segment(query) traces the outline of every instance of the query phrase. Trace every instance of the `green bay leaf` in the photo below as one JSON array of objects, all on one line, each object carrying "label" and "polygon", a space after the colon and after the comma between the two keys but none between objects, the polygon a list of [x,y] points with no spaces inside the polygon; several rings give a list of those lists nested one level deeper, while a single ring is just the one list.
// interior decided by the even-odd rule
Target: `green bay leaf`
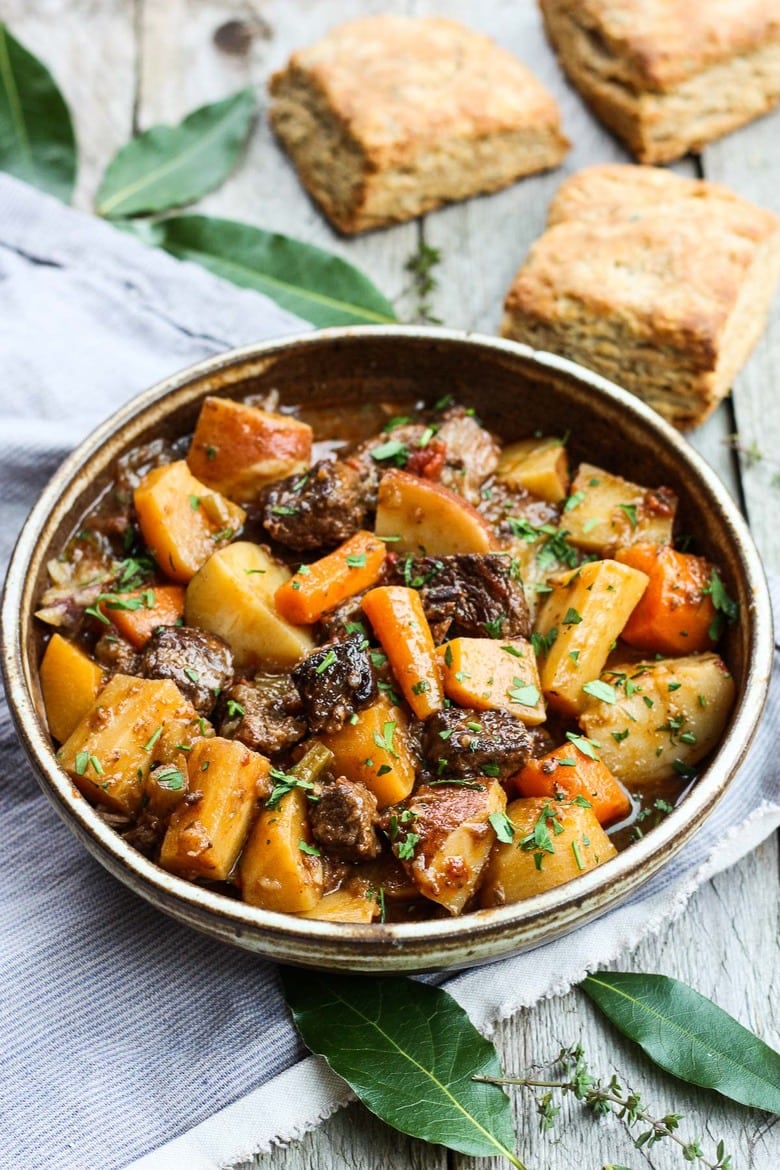
[{"label": "green bay leaf", "polygon": [[71,115],[62,94],[46,67],[12,36],[5,25],[0,21],[0,171],[5,171],[67,202],[71,199],[77,171],[77,150]]},{"label": "green bay leaf", "polygon": [[666,1071],[688,1083],[715,1090],[727,1097],[745,1105],[780,1114],[780,1055],[713,1002],[683,983],[663,975],[634,973],[602,972],[587,978],[579,985],[621,1032],[638,1043],[652,1060]]},{"label": "green bay leaf", "polygon": [[396,320],[392,305],[361,272],[342,259],[318,247],[237,221],[198,215],[179,215],[159,222],[161,245],[178,258],[196,262],[235,284],[262,292],[285,308],[317,326],[391,322]]},{"label": "green bay leaf", "polygon": [[201,107],[190,114],[177,126],[158,125],[141,134],[118,152],[106,169],[96,197],[96,211],[106,218],[120,218],[165,211],[191,203],[219,185],[233,169],[249,134],[255,109],[254,91],[247,88],[224,100]]},{"label": "green bay leaf", "polygon": [[512,1151],[514,1136],[510,1100],[499,1086],[473,1082],[474,1075],[501,1076],[499,1059],[492,1044],[478,1033],[465,1013],[446,991],[400,977],[373,978],[344,976],[285,968],[280,972],[286,997],[304,1042],[340,1075],[369,1109],[400,1132],[476,1157],[502,1155],[520,1170],[525,1168]]}]

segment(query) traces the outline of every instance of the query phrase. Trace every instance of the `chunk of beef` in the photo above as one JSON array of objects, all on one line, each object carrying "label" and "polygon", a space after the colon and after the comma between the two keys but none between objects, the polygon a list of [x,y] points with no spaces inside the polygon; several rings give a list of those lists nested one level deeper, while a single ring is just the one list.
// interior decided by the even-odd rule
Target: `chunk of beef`
[{"label": "chunk of beef", "polygon": [[129,642],[113,633],[107,633],[101,637],[95,645],[94,656],[96,660],[109,674],[138,675],[142,674],[142,662],[141,657]]},{"label": "chunk of beef", "polygon": [[338,460],[324,460],[313,465],[308,472],[287,477],[271,485],[263,494],[263,525],[273,539],[294,550],[302,551],[337,545],[352,536],[363,524],[367,509],[367,501],[360,471],[349,463]]},{"label": "chunk of beef", "polygon": [[319,621],[322,641],[342,640],[353,634],[357,633],[362,637],[369,637],[371,632],[370,626],[362,609],[362,599],[365,593],[361,593],[344,601],[333,609],[326,612]]},{"label": "chunk of beef", "polygon": [[463,779],[484,776],[505,779],[521,768],[532,755],[532,741],[528,730],[518,718],[509,712],[501,710],[479,711],[456,708],[450,708],[431,716],[425,724],[424,752],[434,777]]},{"label": "chunk of beef", "polygon": [[445,446],[445,462],[440,474],[440,482],[446,487],[456,492],[475,505],[479,502],[481,485],[497,468],[500,448],[495,438],[461,407],[454,407],[447,411],[436,433],[436,440]]},{"label": "chunk of beef", "polygon": [[221,693],[217,704],[215,721],[221,736],[238,740],[250,749],[271,757],[293,746],[306,734],[307,726],[303,714],[303,704],[290,675],[259,675],[251,682],[242,679]]},{"label": "chunk of beef", "polygon": [[498,530],[500,534],[511,540],[515,534],[511,521],[521,522],[521,531],[525,528],[525,535],[530,540],[533,534],[527,529],[538,529],[547,524],[557,529],[561,512],[561,505],[537,498],[521,487],[516,487],[495,479],[482,487],[478,509]]},{"label": "chunk of beef", "polygon": [[438,642],[454,637],[497,637],[505,639],[528,635],[530,626],[528,607],[521,581],[513,569],[512,558],[504,554],[458,554],[439,557],[404,558],[397,561],[394,570],[397,578],[404,583],[418,589],[426,616]]},{"label": "chunk of beef", "polygon": [[365,640],[355,633],[343,640],[326,644],[307,656],[293,671],[293,680],[302,698],[309,728],[314,734],[321,732],[331,733],[339,730],[353,713],[373,702],[377,695],[376,677],[365,647]]},{"label": "chunk of beef", "polygon": [[313,837],[326,851],[345,861],[357,862],[374,859],[380,851],[380,842],[375,829],[377,814],[377,799],[362,783],[350,781],[343,776],[323,785],[319,800],[311,805],[309,819]]},{"label": "chunk of beef", "polygon": [[233,677],[233,656],[230,647],[219,637],[203,630],[185,626],[161,626],[154,631],[142,654],[142,673],[146,678],[171,679],[200,714],[209,716],[214,706],[219,692],[231,684]]}]

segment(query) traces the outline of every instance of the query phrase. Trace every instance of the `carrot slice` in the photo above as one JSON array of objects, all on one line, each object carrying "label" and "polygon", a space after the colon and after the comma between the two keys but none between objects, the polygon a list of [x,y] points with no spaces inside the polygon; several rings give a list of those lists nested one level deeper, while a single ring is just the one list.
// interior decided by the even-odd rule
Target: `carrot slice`
[{"label": "carrot slice", "polygon": [[444,708],[444,695],[434,641],[417,590],[403,586],[381,586],[368,592],[361,603],[386,654],[402,692],[412,710],[420,720]]},{"label": "carrot slice", "polygon": [[310,624],[320,619],[324,613],[375,584],[380,575],[386,555],[386,545],[371,532],[360,530],[332,553],[311,564],[301,566],[297,572],[279,587],[275,594],[276,609],[284,619],[294,624]]},{"label": "carrot slice", "polygon": [[599,760],[588,757],[571,742],[541,757],[529,760],[521,771],[510,779],[521,796],[528,797],[547,797],[555,799],[579,799],[588,802],[600,823],[605,824],[622,819],[628,815],[631,809],[630,799],[625,789],[606,766]]},{"label": "carrot slice", "polygon": [[120,634],[137,649],[143,648],[156,627],[174,625],[181,621],[184,611],[185,589],[179,585],[155,585],[103,597],[99,604],[99,611],[115,625]]},{"label": "carrot slice", "polygon": [[712,650],[715,641],[708,633],[717,614],[712,599],[706,591],[713,571],[713,565],[704,558],[676,551],[669,546],[646,543],[638,543],[616,551],[615,559],[647,574],[650,580],[645,592],[633,611],[621,633],[621,638],[630,645],[642,650],[677,655]]}]

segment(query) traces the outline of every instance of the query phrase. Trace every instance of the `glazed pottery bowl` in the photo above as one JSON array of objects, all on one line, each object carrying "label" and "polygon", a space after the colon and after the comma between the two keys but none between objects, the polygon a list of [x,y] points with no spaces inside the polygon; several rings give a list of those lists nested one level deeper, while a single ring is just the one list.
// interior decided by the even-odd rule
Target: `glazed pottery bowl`
[{"label": "glazed pottery bowl", "polygon": [[[447,331],[397,327],[330,329],[224,353],[178,373],[137,397],[90,436],[65,462],[37,502],[20,536],[8,574],[3,602],[3,660],[10,706],[23,744],[39,783],[70,829],[110,872],[160,910],[212,936],[279,961],[352,972],[412,972],[475,965],[533,947],[580,926],[632,894],[692,837],[732,782],[760,718],[771,668],[771,612],[762,567],[742,517],[718,479],[678,433],[638,400],[602,378],[566,360],[510,342]],[[507,441],[533,433],[568,434],[572,462],[585,459],[647,486],[669,485],[681,496],[680,531],[695,533],[697,550],[716,561],[730,593],[739,603],[741,620],[728,630],[724,653],[737,684],[737,701],[718,751],[684,800],[660,825],[605,864],[558,888],[517,903],[456,918],[393,924],[356,925],[300,919],[255,908],[167,873],[126,843],[76,791],[58,765],[44,717],[38,671],[45,631],[33,614],[47,580],[46,566],[110,482],[118,455],[161,434],[172,438],[191,432],[205,394],[239,397],[278,391],[281,403],[355,408],[372,401],[421,399],[431,403],[446,393],[475,408],[486,426]]]}]

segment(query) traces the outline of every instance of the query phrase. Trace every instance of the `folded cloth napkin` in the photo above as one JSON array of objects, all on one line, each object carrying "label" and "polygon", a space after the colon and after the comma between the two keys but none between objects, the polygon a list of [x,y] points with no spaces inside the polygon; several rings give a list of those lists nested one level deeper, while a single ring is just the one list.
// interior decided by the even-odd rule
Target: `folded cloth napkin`
[{"label": "folded cloth napkin", "polygon": [[[287,1017],[273,964],[203,937],[155,911],[109,876],[73,839],[37,788],[3,706],[0,711],[1,803],[4,853],[0,869],[2,1077],[0,1084],[0,1165],[28,1170],[120,1170],[213,1170],[303,1133],[349,1098],[348,1090],[319,1060],[306,1056]],[[261,296],[239,290],[0,175],[0,463],[2,512],[0,550],[3,560],[36,493],[70,447],[110,411],[162,376],[222,349],[306,327]],[[488,981],[478,972],[453,975],[445,983],[484,1031],[519,1007],[563,990],[678,914],[697,885],[754,847],[779,824],[778,759],[772,734],[780,716],[780,687],[776,676],[769,709],[739,780],[695,840],[630,902],[543,950],[494,964]]]}]

